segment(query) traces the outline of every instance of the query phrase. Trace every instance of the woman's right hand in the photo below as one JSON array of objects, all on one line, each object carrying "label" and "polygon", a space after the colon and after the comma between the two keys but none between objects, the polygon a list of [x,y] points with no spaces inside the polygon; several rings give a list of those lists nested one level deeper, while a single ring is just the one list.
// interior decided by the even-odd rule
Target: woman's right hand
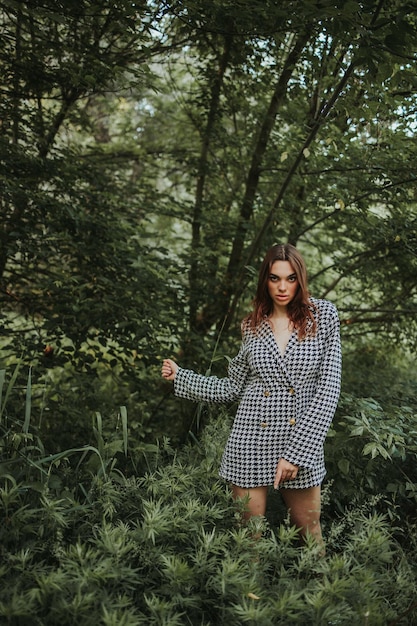
[{"label": "woman's right hand", "polygon": [[169,359],[165,359],[163,362],[162,369],[162,375],[166,380],[170,380],[173,381],[179,368],[179,367],[174,361]]}]

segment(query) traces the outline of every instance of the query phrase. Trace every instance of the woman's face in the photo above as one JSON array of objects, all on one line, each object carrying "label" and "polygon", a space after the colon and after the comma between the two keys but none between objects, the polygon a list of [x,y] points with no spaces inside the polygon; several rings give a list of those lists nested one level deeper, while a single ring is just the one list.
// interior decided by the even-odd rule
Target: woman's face
[{"label": "woman's face", "polygon": [[289,261],[275,261],[272,265],[270,271],[267,284],[268,288],[268,292],[274,304],[274,309],[285,308],[294,298],[299,287],[298,279],[295,270]]}]

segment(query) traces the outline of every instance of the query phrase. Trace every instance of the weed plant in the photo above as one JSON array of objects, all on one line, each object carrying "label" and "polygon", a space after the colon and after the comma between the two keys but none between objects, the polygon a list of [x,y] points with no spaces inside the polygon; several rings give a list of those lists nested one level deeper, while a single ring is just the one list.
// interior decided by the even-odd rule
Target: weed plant
[{"label": "weed plant", "polygon": [[[324,530],[327,541],[327,555],[321,558],[313,542],[300,547],[297,531],[290,526],[278,493],[271,492],[267,517],[242,526],[239,508],[233,503],[227,486],[217,477],[218,465],[232,417],[221,411],[212,416],[200,439],[176,451],[166,439],[142,451],[129,452],[127,425],[110,441],[104,439],[100,419],[94,421],[96,446],[80,447],[56,454],[46,452],[27,420],[8,415],[3,403],[0,442],[0,502],[2,517],[0,532],[0,623],[15,626],[97,625],[110,626],[219,626],[339,625],[362,626],[417,624],[417,550],[416,523],[409,492],[374,491],[358,485],[353,499],[350,481],[344,494],[335,467],[334,458],[330,458],[329,476],[324,493]],[[361,452],[355,465],[354,445],[363,446],[370,442],[345,428],[346,457],[356,478],[362,462],[370,460]],[[379,455],[377,469],[370,465],[370,471],[392,472],[391,456]],[[405,446],[403,458],[395,461],[409,465],[412,450]],[[399,498],[407,504],[404,517],[398,513]],[[341,418],[333,439],[342,439]],[[137,471],[146,456],[145,471]],[[391,497],[391,516],[385,510]],[[384,427],[379,438],[384,442]]]}]

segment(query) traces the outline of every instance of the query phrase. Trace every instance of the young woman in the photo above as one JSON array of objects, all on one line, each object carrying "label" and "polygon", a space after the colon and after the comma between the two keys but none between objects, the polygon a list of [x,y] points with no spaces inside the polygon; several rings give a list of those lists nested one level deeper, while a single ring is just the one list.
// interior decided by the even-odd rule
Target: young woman
[{"label": "young woman", "polygon": [[340,391],[341,355],[338,313],[330,301],[311,298],[308,291],[306,266],[302,256],[293,245],[275,245],[268,251],[260,269],[257,289],[252,312],[242,321],[242,343],[239,353],[230,363],[227,377],[204,376],[182,368],[170,359],[163,360],[162,377],[174,381],[175,395],[195,401],[224,402],[239,400],[239,405],[223,456],[219,474],[230,483],[234,499],[248,497],[247,517],[265,515],[268,485],[272,485],[281,492],[292,522],[305,537],[308,533],[322,544],[320,520],[320,486],[325,475],[323,447],[325,438],[336,408]]}]

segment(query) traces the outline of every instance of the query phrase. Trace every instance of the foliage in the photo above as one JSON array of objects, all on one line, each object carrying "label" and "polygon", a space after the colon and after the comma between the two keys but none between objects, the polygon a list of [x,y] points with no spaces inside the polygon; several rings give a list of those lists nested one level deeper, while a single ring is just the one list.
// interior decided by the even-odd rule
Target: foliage
[{"label": "foliage", "polygon": [[[90,439],[89,424],[96,411],[116,418],[119,405],[126,406],[138,443],[168,434],[178,443],[186,438],[192,422],[189,408],[182,406],[180,415],[167,399],[168,389],[157,380],[162,356],[175,356],[185,365],[207,371],[215,345],[220,353],[231,356],[238,348],[240,319],[249,309],[259,261],[266,247],[280,239],[296,243],[307,258],[312,295],[333,299],[340,312],[344,344],[353,352],[371,350],[377,341],[399,345],[399,353],[414,350],[416,335],[416,216],[415,175],[408,165],[415,159],[415,82],[416,18],[414,2],[295,1],[275,3],[231,2],[119,2],[111,4],[88,0],[76,5],[48,0],[42,2],[2,1],[0,9],[4,45],[0,53],[2,86],[0,141],[0,324],[0,366],[9,368],[21,358],[37,375],[33,409],[39,413],[43,440],[60,451]],[[347,380],[356,372],[352,364],[346,372]]]},{"label": "foliage", "polygon": [[[124,91],[144,84],[152,57],[167,47],[150,37],[150,25],[159,9],[155,6],[122,1],[108,6],[89,0],[76,8],[65,2],[4,2],[0,4],[4,47],[0,56],[4,86],[1,106],[0,158],[1,210],[0,245],[0,292],[2,296],[0,360],[3,367],[11,367],[21,358],[36,371],[37,388],[33,403],[42,415],[43,436],[63,448],[86,438],[92,413],[125,404],[138,414],[137,425],[148,421],[158,401],[148,373],[159,359],[159,350],[171,350],[176,344],[170,310],[177,308],[177,290],[166,291],[166,273],[160,264],[165,249],[152,250],[140,235],[143,222],[149,219],[147,201],[150,186],[144,180],[139,191],[132,172],[143,151],[137,147],[135,158],[125,157],[122,165],[105,143],[105,119],[111,116]],[[164,300],[166,307],[155,319],[155,302]],[[110,109],[102,104],[108,98]]]},{"label": "foliage", "polygon": [[345,344],[343,352],[343,362],[344,366],[343,385],[345,391],[358,397],[367,397],[371,396],[381,405],[391,410],[403,406],[407,406],[416,409],[417,387],[417,380],[414,365],[414,355],[393,342],[388,347],[386,341],[369,343],[365,340],[352,345]]},{"label": "foliage", "polygon": [[[167,440],[146,451],[147,471],[136,473],[133,469],[138,460],[138,452],[131,453],[129,465],[121,472],[114,446],[104,438],[97,421],[96,446],[48,456],[33,431],[6,411],[3,393],[1,431],[0,500],[4,522],[0,530],[1,561],[0,614],[3,623],[12,625],[41,624],[203,624],[366,624],[370,626],[412,623],[417,616],[415,603],[417,551],[414,515],[396,515],[394,528],[387,517],[379,512],[381,498],[388,501],[392,494],[385,490],[382,473],[391,473],[394,465],[386,455],[381,456],[380,474],[376,473],[373,497],[358,481],[355,496],[346,507],[335,509],[334,469],[330,462],[330,480],[325,496],[325,532],[327,539],[327,556],[321,559],[314,543],[300,548],[296,532],[277,508],[278,495],[271,493],[272,508],[265,519],[243,527],[226,486],[218,479],[217,470],[230,421],[226,413],[212,418],[199,442],[174,451]],[[340,422],[338,434],[346,446],[359,435],[346,420],[344,433]],[[113,434],[119,450],[125,449],[125,431]],[[351,470],[355,478],[361,469],[359,457],[352,457]],[[337,486],[340,505],[350,491],[341,484]],[[364,421],[372,419],[367,405],[363,403]],[[405,450],[411,455],[417,441],[415,436]],[[396,462],[400,466],[407,462],[400,455]],[[346,398],[344,408],[355,409]],[[410,495],[403,491],[401,498],[405,502]],[[381,422],[374,421],[375,434]],[[253,539],[261,530],[262,538]]]},{"label": "foliage", "polygon": [[[0,621],[9,624],[287,624],[406,624],[416,622],[416,492],[415,374],[404,364],[416,341],[416,212],[415,175],[409,164],[415,160],[416,18],[414,1],[229,2],[191,0],[169,3],[85,0],[81,2],[1,0],[0,203],[0,367],[14,372],[10,378],[0,372],[0,491],[3,523],[0,530]],[[171,354],[201,370],[224,371],[226,356],[235,352],[239,339],[239,319],[247,311],[262,250],[279,239],[296,243],[307,258],[313,295],[332,298],[340,310],[345,354],[344,395],[327,444],[328,479],[324,517],[329,553],[319,560],[314,545],[301,549],[274,494],[260,541],[251,536],[260,529],[240,527],[227,490],[216,477],[230,415],[213,416],[200,406],[192,418],[188,407],[170,401],[168,387],[158,381],[160,359]],[[208,421],[200,442],[180,448],[177,443]]]},{"label": "foliage", "polygon": [[[172,59],[168,73],[179,94],[170,109],[170,121],[174,115],[182,136],[188,116],[192,146],[182,140],[172,190],[177,198],[178,173],[185,158],[189,165],[183,177],[182,201],[193,212],[177,216],[191,231],[191,243],[185,254],[189,275],[190,326],[201,334],[226,319],[225,329],[248,308],[248,295],[254,292],[247,266],[258,265],[260,253],[272,242],[283,239],[297,243],[309,260],[315,294],[329,294],[337,300],[347,324],[346,334],[399,330],[405,316],[413,325],[414,283],[408,271],[415,266],[415,203],[413,183],[405,156],[412,144],[415,89],[408,81],[415,56],[408,45],[416,36],[414,11],[411,4],[324,2],[269,3],[254,18],[253,3],[240,3],[238,14],[233,3],[202,5],[194,2],[179,11],[181,33],[187,27],[195,29],[195,48]],[[168,151],[161,162],[170,176],[172,156]],[[183,93],[184,71],[188,71],[189,97]],[[195,171],[194,186],[190,181],[189,171]]]},{"label": "foliage", "polygon": [[400,520],[404,514],[415,517],[417,501],[417,477],[415,460],[417,451],[416,411],[404,405],[390,410],[383,409],[373,398],[356,398],[348,396],[342,396],[337,416],[327,438],[326,449],[330,471],[334,478],[335,500],[341,511],[351,500],[355,500],[358,490],[363,494],[371,495],[377,493],[384,494],[383,508],[391,520]]}]

